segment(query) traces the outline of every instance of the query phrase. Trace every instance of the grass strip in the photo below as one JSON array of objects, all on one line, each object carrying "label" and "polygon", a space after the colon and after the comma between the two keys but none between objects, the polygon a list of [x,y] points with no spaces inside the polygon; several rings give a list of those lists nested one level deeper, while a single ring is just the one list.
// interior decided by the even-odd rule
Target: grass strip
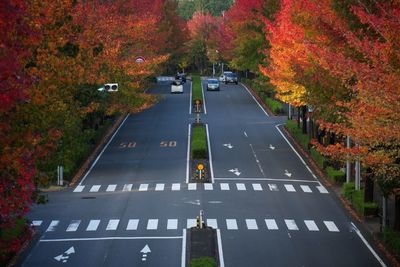
[{"label": "grass strip", "polygon": [[192,78],[192,101],[200,100],[202,104],[203,100],[202,88],[200,76],[196,75],[193,75]]},{"label": "grass strip", "polygon": [[191,150],[191,154],[193,159],[206,159],[207,157],[207,143],[206,130],[204,126],[194,126],[192,130]]}]

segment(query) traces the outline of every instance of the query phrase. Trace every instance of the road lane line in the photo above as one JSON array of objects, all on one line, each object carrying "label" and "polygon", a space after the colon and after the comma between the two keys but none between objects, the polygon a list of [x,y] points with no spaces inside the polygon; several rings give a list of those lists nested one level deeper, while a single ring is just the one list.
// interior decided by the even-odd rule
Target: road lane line
[{"label": "road lane line", "polygon": [[319,229],[315,222],[313,221],[315,220],[304,220],[304,222],[306,225],[309,231],[319,231]]},{"label": "road lane line", "polygon": [[147,184],[140,184],[139,191],[147,191],[148,190],[148,186],[150,185]]},{"label": "road lane line", "polygon": [[139,219],[129,219],[126,230],[137,230],[139,221]]},{"label": "road lane line", "polygon": [[206,131],[208,144],[209,160],[210,168],[211,182],[214,183],[214,178],[213,165],[211,149],[210,136],[208,126],[208,124],[206,124]]},{"label": "road lane line", "polygon": [[42,239],[38,241],[41,242],[62,242],[81,241],[94,241],[113,240],[147,240],[166,239],[180,239],[183,237],[181,236],[157,236],[159,237],[154,236],[150,236],[134,237],[129,236],[127,237],[108,237],[88,238],[76,238],[56,239]]},{"label": "road lane line", "polygon": [[125,192],[133,190],[132,189],[133,184],[125,184],[122,191]]},{"label": "road lane line", "polygon": [[218,228],[217,220],[215,219],[207,219],[207,226],[211,227],[215,229],[219,229]]},{"label": "road lane line", "polygon": [[147,230],[157,230],[158,226],[158,219],[149,219],[147,225]]},{"label": "road lane line", "polygon": [[187,228],[191,228],[196,226],[196,219],[187,219]]},{"label": "road lane line", "polygon": [[181,267],[185,267],[186,265],[186,229],[183,229],[182,240],[182,246],[181,263]]},{"label": "road lane line", "polygon": [[293,185],[289,184],[285,184],[284,186],[287,191],[290,192],[296,192],[296,191]]},{"label": "road lane line", "polygon": [[90,220],[90,221],[86,229],[86,231],[95,231],[97,230],[100,223],[100,220]]},{"label": "road lane line", "polygon": [[220,181],[227,180],[225,181],[233,180],[240,181],[238,180],[245,181],[271,181],[292,182],[311,183],[315,183],[319,184],[321,183],[317,180],[313,180],[289,179],[268,178],[257,178],[251,177],[247,178],[241,177],[220,177],[218,178],[214,178],[214,180],[222,180]]},{"label": "road lane line", "polygon": [[167,224],[167,230],[176,230],[178,227],[178,220],[176,219],[168,219]]},{"label": "road lane line", "polygon": [[284,220],[286,225],[289,231],[290,230],[295,231],[299,230],[298,226],[297,225],[294,220],[290,219],[286,219]]},{"label": "road lane line", "polygon": [[246,86],[242,83],[240,83],[247,91],[249,94],[257,104],[267,117],[269,117],[269,114],[268,114],[257,100]]},{"label": "road lane line", "polygon": [[230,190],[229,184],[227,183],[221,183],[220,186],[221,190],[226,191],[226,190]]},{"label": "road lane line", "polygon": [[78,185],[73,191],[74,193],[78,192],[82,192],[84,190],[85,186],[83,185]]},{"label": "road lane line", "polygon": [[190,191],[195,190],[197,189],[197,184],[195,183],[189,183],[188,186],[188,190],[192,190]]},{"label": "road lane line", "polygon": [[67,226],[66,232],[73,232],[77,231],[77,230],[79,226],[81,221],[79,220],[72,220],[68,227]]},{"label": "road lane line", "polygon": [[189,98],[190,101],[189,114],[192,114],[192,83],[193,83],[191,80],[190,87],[190,100]]},{"label": "road lane line", "polygon": [[357,234],[373,255],[381,265],[381,266],[386,267],[386,265],[383,261],[371,246],[361,233],[360,231],[352,221],[351,224],[356,232]]},{"label": "road lane line", "polygon": [[276,222],[275,219],[265,219],[266,225],[269,230],[278,230],[278,227]]},{"label": "road lane line", "polygon": [[317,188],[321,194],[322,193],[326,194],[329,192],[327,190],[324,186],[320,185],[321,186],[317,186]]},{"label": "road lane line", "polygon": [[256,191],[262,191],[263,190],[261,184],[257,183],[253,183],[252,186],[253,186],[253,190]]},{"label": "road lane line", "polygon": [[82,179],[78,185],[81,185],[90,173],[106,149],[112,141],[120,129],[122,127],[129,116],[131,114],[127,114],[125,118],[117,129],[108,142],[104,147],[93,163],[90,168],[86,173],[84,177]]},{"label": "road lane line", "polygon": [[327,227],[330,232],[339,232],[339,230],[333,221],[324,221],[325,226]]},{"label": "road lane line", "polygon": [[180,183],[173,183],[172,186],[171,190],[174,191],[179,191],[180,189]]},{"label": "road lane line", "polygon": [[165,184],[156,184],[155,191],[163,191],[165,186]]},{"label": "road lane line", "polygon": [[238,227],[236,219],[226,219],[226,223],[228,231],[229,230],[238,230]]},{"label": "road lane line", "polygon": [[219,267],[225,267],[224,262],[223,252],[222,245],[222,241],[221,236],[220,229],[215,230],[217,231],[217,240],[219,256]]},{"label": "road lane line", "polygon": [[245,184],[243,183],[236,183],[237,190],[240,191],[245,191],[246,189]]},{"label": "road lane line", "polygon": [[51,232],[55,231],[56,228],[59,224],[59,220],[52,220],[46,231],[47,232]]},{"label": "road lane line", "polygon": [[[189,167],[190,159],[190,150],[191,134],[191,124],[189,124],[188,127],[188,136],[187,151],[186,168],[186,183],[189,183],[189,171],[190,165]],[[192,101],[191,99],[190,101]]]},{"label": "road lane line", "polygon": [[106,231],[112,230],[116,230],[118,228],[119,222],[121,220],[117,219],[112,219],[110,220],[109,221],[109,222],[106,228]]},{"label": "road lane line", "polygon": [[42,224],[43,221],[39,220],[35,220],[31,222],[31,226],[38,227]]},{"label": "road lane line", "polygon": [[260,162],[254,149],[252,144],[250,144],[251,149],[256,162],[262,175],[265,177],[266,176]]},{"label": "road lane line", "polygon": [[207,190],[213,190],[213,184],[211,183],[204,183],[204,189]]},{"label": "road lane line", "polygon": [[108,185],[106,191],[107,192],[112,192],[116,190],[116,186],[118,185],[114,184],[110,184],[112,185]]},{"label": "road lane line", "polygon": [[202,92],[203,100],[204,114],[207,114],[206,106],[206,102],[203,88],[203,82],[201,79],[201,86]]},{"label": "road lane line", "polygon": [[257,223],[255,219],[246,219],[245,222],[246,220],[246,225],[249,231],[250,230],[258,230],[258,228]]},{"label": "road lane line", "polygon": [[312,193],[312,191],[310,187],[306,185],[300,185],[300,186],[303,191],[303,192],[308,193]]}]

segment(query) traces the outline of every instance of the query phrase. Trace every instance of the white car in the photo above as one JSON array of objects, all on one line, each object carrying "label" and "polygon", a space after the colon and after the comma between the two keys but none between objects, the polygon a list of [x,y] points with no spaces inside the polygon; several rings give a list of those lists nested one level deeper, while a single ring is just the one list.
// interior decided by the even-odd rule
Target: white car
[{"label": "white car", "polygon": [[225,82],[226,80],[226,76],[234,73],[230,71],[224,71],[222,75],[221,73],[221,77],[220,75],[219,80],[221,82]]},{"label": "white car", "polygon": [[183,86],[181,82],[176,80],[177,81],[172,82],[171,85],[171,93],[183,93]]}]

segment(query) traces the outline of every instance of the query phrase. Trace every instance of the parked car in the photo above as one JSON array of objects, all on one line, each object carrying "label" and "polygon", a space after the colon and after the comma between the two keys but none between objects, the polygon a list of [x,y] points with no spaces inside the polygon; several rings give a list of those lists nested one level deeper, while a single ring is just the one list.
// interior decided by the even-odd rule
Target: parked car
[{"label": "parked car", "polygon": [[177,80],[176,80],[171,83],[171,93],[183,93],[183,85],[181,81]]},{"label": "parked car", "polygon": [[238,84],[238,79],[236,74],[234,73],[227,73],[225,76],[225,84],[232,83]]},{"label": "parked car", "polygon": [[219,91],[220,89],[219,81],[216,79],[208,79],[207,82],[207,91],[213,90],[214,91]]},{"label": "parked car", "polygon": [[186,81],[186,74],[182,73],[178,73],[175,77],[175,80],[179,80],[183,83],[187,82]]},{"label": "parked car", "polygon": [[224,71],[219,78],[220,83],[221,82],[225,82],[225,79],[227,74],[231,74],[233,72],[229,71]]}]

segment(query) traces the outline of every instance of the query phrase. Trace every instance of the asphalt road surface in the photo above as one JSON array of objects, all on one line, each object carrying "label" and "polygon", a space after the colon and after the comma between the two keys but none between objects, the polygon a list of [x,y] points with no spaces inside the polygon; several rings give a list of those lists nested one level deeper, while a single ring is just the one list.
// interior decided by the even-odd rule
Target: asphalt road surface
[{"label": "asphalt road surface", "polygon": [[195,120],[195,115],[190,113],[191,82],[185,84],[183,94],[169,94],[169,81],[161,82],[149,92],[161,95],[162,99],[157,105],[139,114],[129,115],[118,130],[91,169],[76,186],[57,192],[50,193],[48,204],[33,207],[29,215],[38,232],[39,237],[21,266],[155,266],[186,266],[186,229],[195,225],[195,219],[200,210],[204,210],[207,224],[217,229],[218,235],[220,266],[235,267],[298,266],[385,266],[384,260],[364,238],[328,190],[322,184],[285,138],[280,129],[285,118],[268,116],[242,85],[221,85],[221,92],[204,91],[206,114],[201,116],[202,122],[207,123],[210,145],[212,184],[188,184],[188,145],[189,125]]}]

